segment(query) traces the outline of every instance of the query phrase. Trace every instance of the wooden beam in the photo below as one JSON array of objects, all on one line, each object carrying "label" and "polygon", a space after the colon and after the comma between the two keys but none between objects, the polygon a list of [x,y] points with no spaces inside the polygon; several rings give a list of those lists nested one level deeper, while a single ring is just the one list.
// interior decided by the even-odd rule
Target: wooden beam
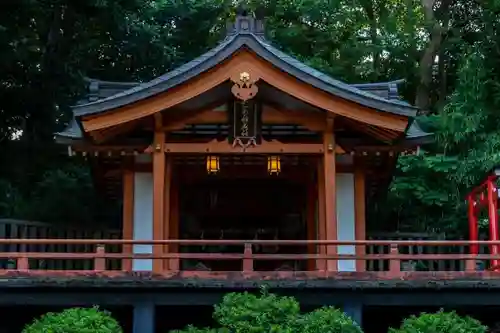
[{"label": "wooden beam", "polygon": [[104,154],[113,153],[115,154],[123,152],[126,153],[131,153],[135,152],[140,153],[144,152],[148,147],[149,143],[141,145],[95,145],[87,143],[76,143],[71,145],[73,153],[80,152],[96,152]]},{"label": "wooden beam", "polygon": [[[278,107],[266,105],[264,103],[262,114],[262,124],[291,124],[300,125],[312,131],[320,132],[324,130],[325,128],[324,114],[310,112],[281,109]],[[185,115],[165,120],[166,124],[162,129],[164,131],[170,131],[181,130],[187,125],[216,124],[221,124],[228,123],[229,120],[227,111],[218,111],[211,109],[201,109],[203,110],[191,111],[187,111]]]},{"label": "wooden beam", "polygon": [[[265,161],[261,166],[257,165],[223,165],[217,175],[216,174],[217,179],[258,179],[269,178]],[[184,184],[188,184],[207,179],[207,172],[204,165],[183,165],[176,173],[176,179],[180,181]],[[310,168],[298,166],[292,166],[289,168],[282,164],[282,171],[276,178],[292,180],[303,185],[309,181],[307,177],[309,169]]]},{"label": "wooden beam", "polygon": [[321,132],[325,130],[325,114],[311,112],[290,110],[282,109],[277,106],[270,106],[264,105],[263,109],[262,118],[262,122],[265,124],[295,124],[300,125],[305,127],[309,130],[315,132]]},{"label": "wooden beam", "polygon": [[321,154],[324,148],[322,144],[287,143],[282,143],[276,140],[268,141],[264,141],[259,145],[245,149],[239,146],[232,146],[227,140],[221,141],[214,140],[207,143],[165,143],[164,150],[167,154],[176,153],[205,154],[209,153],[216,154]]},{"label": "wooden beam", "polygon": [[[324,133],[323,137],[324,151],[323,157],[324,179],[325,189],[324,193],[325,199],[325,233],[328,240],[337,240],[337,225],[336,202],[336,183],[335,152],[334,119],[330,117],[327,121],[327,129]],[[326,271],[335,271],[338,269],[336,260],[327,260]],[[326,251],[327,255],[335,255],[337,252],[337,246],[326,246]]]},{"label": "wooden beam", "polygon": [[[122,239],[129,240],[133,240],[133,231],[134,203],[134,171],[129,167],[131,166],[127,164],[123,171],[123,212]],[[132,271],[132,259],[123,259],[122,270],[127,271]],[[132,254],[133,250],[133,246],[129,244],[123,244],[123,252],[127,254]]]},{"label": "wooden beam", "polygon": [[[153,240],[161,240],[164,236],[164,221],[165,185],[166,157],[163,148],[165,140],[165,132],[160,131],[156,131],[154,135],[153,151],[152,155],[153,161]],[[153,259],[153,272],[160,273],[163,271],[163,260],[157,259]],[[153,254],[159,256],[163,254],[163,245],[153,245]],[[155,127],[161,127],[161,115],[156,117],[155,118]]]},{"label": "wooden beam", "polygon": [[253,81],[262,80],[282,91],[327,112],[331,115],[338,115],[368,124],[402,132],[406,129],[408,122],[408,117],[396,115],[385,112],[381,112],[341,98],[320,90],[280,71],[269,63],[248,51],[241,51],[227,61],[220,63],[216,69],[203,73],[183,84],[158,95],[101,114],[83,117],[82,122],[83,127],[86,132],[102,129],[149,116],[182,103],[212,89],[240,73],[245,72],[249,73]]},{"label": "wooden beam", "polygon": [[[354,185],[355,207],[355,239],[361,241],[366,240],[366,207],[365,184],[365,171],[363,166],[358,160],[354,162],[356,163],[354,173]],[[366,260],[356,260],[356,272],[364,272],[366,268]],[[365,253],[365,245],[356,246],[356,256],[363,256]]]}]

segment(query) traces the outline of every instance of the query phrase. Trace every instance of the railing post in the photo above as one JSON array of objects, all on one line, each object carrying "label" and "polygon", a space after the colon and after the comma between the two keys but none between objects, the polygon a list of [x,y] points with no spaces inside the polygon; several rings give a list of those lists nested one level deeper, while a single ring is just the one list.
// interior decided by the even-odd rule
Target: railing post
[{"label": "railing post", "polygon": [[29,269],[29,261],[28,257],[24,256],[23,256],[17,259],[17,270],[20,271],[28,271]]},{"label": "railing post", "polygon": [[399,254],[398,245],[396,244],[391,244],[390,247],[390,254],[391,258],[389,264],[389,273],[392,275],[397,275],[400,273],[401,269],[400,259],[398,258],[393,258],[394,256],[398,256]]},{"label": "railing post", "polygon": [[169,252],[170,255],[174,255],[178,257],[172,258],[170,260],[169,267],[171,271],[179,271],[180,264],[180,260],[178,256],[179,252],[179,246],[177,246],[175,245],[170,247],[175,250],[173,251],[175,252]]},{"label": "railing post", "polygon": [[244,248],[243,270],[243,272],[250,272],[254,270],[253,266],[252,249],[252,244],[250,243],[245,243]]},{"label": "railing post", "polygon": [[476,260],[474,259],[466,259],[465,264],[465,269],[467,272],[471,272],[476,271]]},{"label": "railing post", "polygon": [[105,246],[100,244],[101,245],[97,245],[96,250],[96,256],[94,260],[94,271],[102,271],[106,270],[106,260],[104,256],[106,255]]}]

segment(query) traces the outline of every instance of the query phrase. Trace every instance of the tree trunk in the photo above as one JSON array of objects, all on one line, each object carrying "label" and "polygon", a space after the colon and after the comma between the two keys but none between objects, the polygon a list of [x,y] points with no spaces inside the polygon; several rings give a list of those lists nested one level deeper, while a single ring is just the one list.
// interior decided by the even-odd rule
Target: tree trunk
[{"label": "tree trunk", "polygon": [[443,39],[448,29],[447,25],[442,25],[437,17],[436,13],[438,12],[443,15],[449,16],[449,11],[451,3],[451,0],[442,0],[440,3],[440,7],[436,9],[434,7],[437,0],[421,0],[424,11],[426,21],[429,31],[430,38],[421,58],[419,64],[419,82],[417,87],[415,105],[421,109],[424,114],[430,112],[431,102],[431,93],[435,61],[436,57],[439,53],[442,45]]},{"label": "tree trunk", "polygon": [[431,100],[430,91],[431,93],[431,86],[433,79],[433,74],[435,59],[439,51],[442,41],[443,33],[440,24],[435,24],[428,43],[419,64],[419,82],[417,87],[415,104],[425,113],[429,111]]}]

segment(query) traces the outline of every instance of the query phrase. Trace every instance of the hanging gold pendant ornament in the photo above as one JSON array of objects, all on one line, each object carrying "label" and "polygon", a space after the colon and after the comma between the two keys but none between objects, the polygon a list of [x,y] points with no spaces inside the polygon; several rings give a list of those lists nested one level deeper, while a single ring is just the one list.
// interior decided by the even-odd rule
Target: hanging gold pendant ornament
[{"label": "hanging gold pendant ornament", "polygon": [[220,157],[216,156],[209,155],[208,157],[207,155],[206,164],[207,172],[210,174],[215,174],[219,172],[219,158]]},{"label": "hanging gold pendant ornament", "polygon": [[278,175],[281,171],[281,161],[279,156],[269,156],[268,159],[268,171],[270,175]]},{"label": "hanging gold pendant ornament", "polygon": [[234,96],[243,101],[246,101],[252,98],[256,95],[258,91],[258,87],[256,86],[254,81],[251,76],[248,72],[242,72],[239,74],[239,78],[231,78],[234,84],[231,90]]}]

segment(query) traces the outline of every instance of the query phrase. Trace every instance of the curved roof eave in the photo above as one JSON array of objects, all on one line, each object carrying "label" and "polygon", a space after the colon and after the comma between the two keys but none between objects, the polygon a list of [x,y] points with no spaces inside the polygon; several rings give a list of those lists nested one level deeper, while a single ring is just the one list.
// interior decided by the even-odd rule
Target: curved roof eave
[{"label": "curved roof eave", "polygon": [[403,116],[412,117],[416,116],[417,108],[396,100],[389,100],[364,91],[353,86],[334,79],[327,75],[282,52],[263,39],[251,33],[241,33],[234,35],[230,35],[217,46],[199,57],[153,80],[103,99],[93,102],[73,107],[74,115],[78,117],[87,115],[96,114],[127,105],[163,92],[183,83],[212,68],[229,57],[244,46],[248,48],[262,58],[282,70],[302,81],[328,93],[373,109]]}]

